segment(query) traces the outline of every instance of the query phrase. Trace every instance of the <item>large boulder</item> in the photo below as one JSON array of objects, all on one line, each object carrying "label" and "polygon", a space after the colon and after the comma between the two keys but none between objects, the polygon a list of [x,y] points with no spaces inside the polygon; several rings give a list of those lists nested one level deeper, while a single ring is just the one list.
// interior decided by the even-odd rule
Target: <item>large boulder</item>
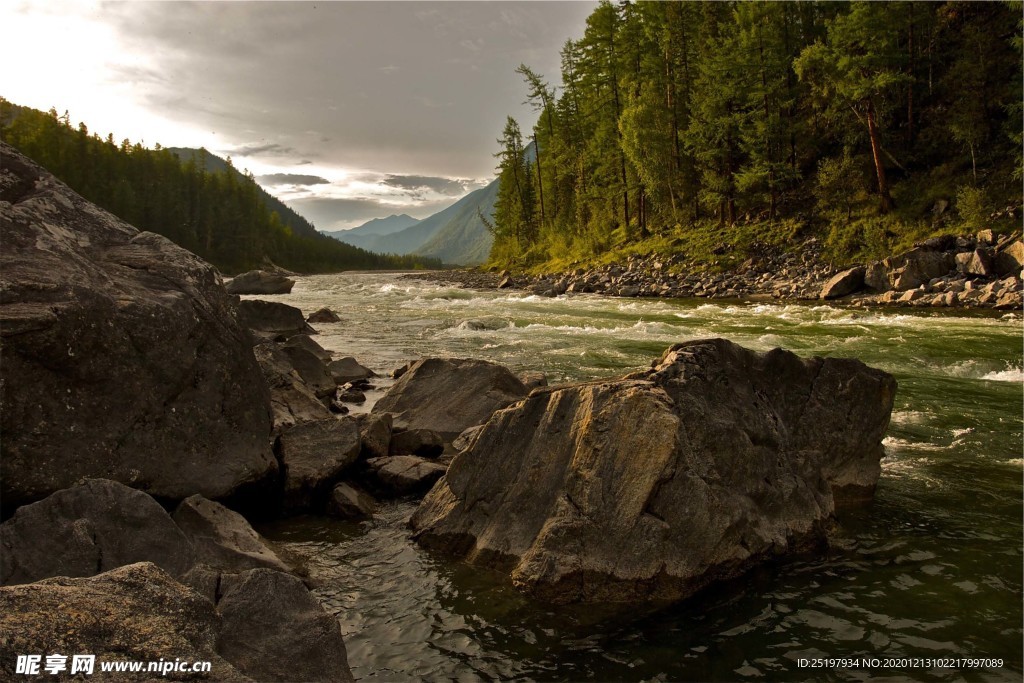
[{"label": "large boulder", "polygon": [[688,342],[671,347],[652,369],[620,379],[536,390],[525,401],[495,413],[425,498],[410,522],[420,542],[476,563],[508,571],[517,588],[550,602],[668,600],[682,599],[715,581],[735,577],[761,561],[820,542],[836,507],[871,496],[880,471],[881,441],[889,421],[896,385],[891,376],[850,359],[802,359],[779,348],[761,355],[721,339]]},{"label": "large boulder", "polygon": [[234,580],[217,603],[217,611],[221,619],[217,649],[222,657],[253,678],[264,683],[298,681],[332,683],[349,683],[354,680],[348,665],[346,650],[338,620],[322,607],[296,577],[266,569],[254,569]]},{"label": "large boulder", "polygon": [[[11,681],[28,678],[15,672],[18,654],[68,654],[66,675],[70,673],[74,655],[89,654],[95,656],[94,668],[96,680],[115,680],[100,673],[100,662],[144,661],[173,663],[184,660],[211,662],[211,671],[202,675],[203,680],[244,683],[253,681],[217,653],[217,643],[220,621],[213,603],[173,579],[152,563],[139,563],[122,567],[91,578],[56,577],[32,584],[0,588],[0,679]],[[195,681],[198,675],[193,671],[117,673],[116,681]]]},{"label": "large boulder", "polygon": [[296,347],[304,349],[314,354],[324,364],[331,362],[331,354],[307,334],[293,336],[287,339],[282,345],[283,348]]},{"label": "large boulder", "polygon": [[819,296],[823,299],[829,300],[843,297],[856,292],[863,288],[865,284],[865,278],[866,268],[862,266],[858,266],[843,271],[830,278],[822,288]]},{"label": "large boulder", "polygon": [[286,353],[274,342],[264,341],[252,349],[262,371],[266,384],[269,388],[273,420],[273,432],[277,433],[296,424],[330,418],[331,414],[327,407],[321,402],[314,391],[306,385]]},{"label": "large boulder", "polygon": [[1001,276],[1011,275],[1015,275],[1019,276],[1024,265],[1024,242],[1018,239],[1008,243],[998,250],[995,261],[995,269],[997,274]]},{"label": "large boulder", "polygon": [[529,391],[519,379],[505,367],[482,360],[427,358],[416,362],[408,371],[404,373],[371,410],[375,413],[388,412],[394,414],[396,423],[407,429],[421,428],[437,431],[448,443],[469,427],[484,423],[492,413],[526,397]]},{"label": "large boulder", "polygon": [[279,273],[258,270],[254,270],[238,275],[227,283],[225,287],[228,294],[241,295],[265,295],[286,294],[290,293],[294,285],[295,281]]},{"label": "large boulder", "polygon": [[331,488],[339,479],[343,472],[356,461],[360,452],[360,436],[358,423],[350,417],[332,418],[296,425],[283,432],[278,441],[278,452],[284,467],[284,505],[286,510],[294,512],[319,507],[325,502]]},{"label": "large boulder", "polygon": [[186,499],[179,504],[173,515],[173,521],[191,542],[195,550],[195,561],[227,572],[237,572],[257,568],[267,568],[290,573],[290,567],[285,564],[241,515],[217,503],[196,495]]},{"label": "large boulder", "polygon": [[180,577],[193,565],[194,553],[192,544],[162,507],[151,496],[114,481],[96,479],[55,493],[42,500],[19,508],[12,517],[0,526],[0,584],[22,584],[56,576],[85,577],[129,564],[145,561],[152,562],[173,576]]},{"label": "large boulder", "polygon": [[984,277],[989,277],[994,274],[993,267],[993,263],[989,249],[975,249],[975,250],[956,254],[955,259],[956,267],[958,272],[965,275],[974,275]]},{"label": "large boulder", "polygon": [[238,302],[239,320],[259,337],[283,340],[298,334],[316,334],[316,330],[307,323],[300,309],[282,303],[255,299],[249,299]]},{"label": "large boulder", "polygon": [[345,357],[332,361],[328,365],[328,371],[337,384],[344,384],[373,377],[376,374],[371,370],[363,366],[353,357]]},{"label": "large boulder", "polygon": [[374,479],[373,483],[377,491],[383,495],[400,496],[426,493],[446,471],[446,466],[417,456],[409,455],[386,456],[367,460],[367,464]]},{"label": "large boulder", "polygon": [[888,274],[888,269],[883,262],[871,262],[866,268],[864,275],[864,285],[875,292],[879,293],[883,293],[891,290],[892,284],[889,279]]},{"label": "large boulder", "polygon": [[235,305],[213,267],[161,236],[140,231],[88,202],[5,143],[0,148],[0,226],[4,242],[0,255],[0,449],[0,497],[6,510],[37,500],[89,476],[118,480],[163,498],[179,500],[195,493],[217,499],[256,490],[273,475],[276,467],[267,439],[271,426],[268,394],[251,350],[250,335],[239,325]]},{"label": "large boulder", "polygon": [[338,385],[328,372],[327,365],[310,349],[295,345],[286,345],[282,346],[282,351],[305,384],[316,396],[321,398],[333,395]]},{"label": "large boulder", "polygon": [[923,284],[927,284],[931,280],[945,275],[955,268],[955,260],[952,254],[922,246],[911,250],[899,256],[888,259],[885,262],[889,268],[889,277],[893,289],[900,291],[915,289]]}]

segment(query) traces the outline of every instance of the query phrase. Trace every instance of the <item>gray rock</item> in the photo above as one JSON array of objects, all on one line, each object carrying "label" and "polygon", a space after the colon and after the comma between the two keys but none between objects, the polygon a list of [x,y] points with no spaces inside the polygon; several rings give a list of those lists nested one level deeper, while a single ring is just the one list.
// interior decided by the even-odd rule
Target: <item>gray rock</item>
[{"label": "gray rock", "polygon": [[278,433],[294,425],[330,418],[331,413],[305,383],[291,364],[291,360],[278,345],[272,342],[263,342],[254,347],[253,351],[262,371],[265,383],[269,387],[273,421],[273,432]]},{"label": "gray rock", "polygon": [[886,259],[893,265],[890,277],[893,283],[893,288],[899,291],[904,291],[916,288],[934,278],[943,276],[950,272],[955,266],[954,258],[949,254],[924,247],[918,247],[893,259]]},{"label": "gray rock", "polygon": [[376,376],[373,371],[361,365],[352,357],[345,357],[330,362],[328,366],[328,371],[337,384],[343,384]]},{"label": "gray rock", "polygon": [[994,275],[992,259],[987,250],[975,249],[976,250],[956,254],[955,259],[957,271],[963,274],[987,277]]},{"label": "gray rock", "polygon": [[313,351],[297,346],[290,346],[286,344],[281,349],[284,354],[305,385],[319,398],[331,396],[337,388],[337,384],[328,371],[328,367]]},{"label": "gray rock", "polygon": [[194,545],[196,561],[222,571],[235,572],[262,567],[290,573],[290,567],[283,562],[241,515],[217,503],[197,495],[188,498],[179,504],[173,515],[173,520]]},{"label": "gray rock", "polygon": [[390,445],[390,455],[409,454],[428,458],[434,458],[442,454],[444,450],[444,441],[440,434],[432,430],[420,428],[413,428],[392,434]]},{"label": "gray rock", "polygon": [[218,651],[223,658],[254,679],[262,682],[290,681],[348,683],[354,680],[348,665],[346,649],[338,621],[322,607],[296,577],[266,569],[256,569],[243,574],[222,596],[216,608],[221,620],[218,641]]},{"label": "gray rock", "polygon": [[164,509],[150,496],[114,481],[94,479],[53,494],[42,500],[19,508],[12,517],[0,526],[0,584],[28,583],[55,576],[85,577],[137,562],[150,561],[176,577],[184,575],[194,562],[193,546]]},{"label": "gray rock", "polygon": [[300,309],[283,303],[252,299],[240,301],[238,307],[240,321],[259,336],[282,340],[298,334],[316,334],[316,330],[307,324]]},{"label": "gray rock", "polygon": [[326,307],[323,307],[312,313],[307,317],[307,322],[312,323],[337,323],[341,322],[340,317],[330,309]]},{"label": "gray rock", "polygon": [[347,483],[342,482],[336,485],[332,490],[325,510],[328,515],[344,519],[358,520],[371,518],[376,509],[376,503],[370,495]]},{"label": "gray rock", "polygon": [[482,430],[484,425],[478,425],[464,430],[452,443],[452,447],[457,451],[461,451],[465,450],[471,446],[479,434]]},{"label": "gray rock", "polygon": [[[95,680],[114,680],[100,673],[99,661],[167,661],[186,660],[211,662],[211,671],[203,675],[205,680],[229,683],[252,683],[251,679],[226,661],[218,652],[217,642],[220,622],[213,603],[189,588],[177,582],[152,563],[138,563],[118,568],[91,578],[51,578],[38,583],[0,588],[0,679],[13,681],[27,677],[15,674],[16,655],[21,654],[92,654],[96,656]],[[196,673],[171,671],[164,675],[143,672],[117,674],[116,681],[195,681]]]},{"label": "gray rock", "polygon": [[286,294],[290,293],[296,281],[277,273],[258,270],[254,270],[238,275],[227,283],[225,288],[228,293],[235,295]]},{"label": "gray rock", "polygon": [[332,418],[296,425],[283,432],[279,438],[278,450],[284,469],[284,506],[287,511],[294,512],[318,508],[325,502],[330,490],[346,469],[359,457],[360,441],[358,424],[350,417]]},{"label": "gray rock", "polygon": [[412,455],[398,455],[386,457],[369,459],[367,463],[380,486],[385,491],[393,495],[403,495],[426,492],[446,471],[446,466]]},{"label": "gray rock", "polygon": [[1010,275],[1020,275],[1022,268],[1024,268],[1024,244],[1020,240],[1016,240],[1004,246],[998,251],[995,261],[995,269],[997,274],[1001,276]]},{"label": "gray rock", "polygon": [[652,369],[619,379],[535,391],[525,401],[493,415],[469,449],[455,456],[445,477],[429,492],[410,522],[420,542],[469,561],[507,571],[516,587],[547,602],[673,600],[684,598],[716,581],[735,577],[763,561],[821,543],[836,507],[870,497],[880,472],[881,441],[887,427],[896,387],[893,377],[850,359],[803,359],[780,349],[760,354],[718,339],[688,342],[671,347]]},{"label": "gray rock", "polygon": [[891,283],[888,276],[888,270],[884,264],[880,262],[873,262],[866,267],[864,278],[864,285],[875,292],[886,292],[891,290]]},{"label": "gray rock", "polygon": [[336,400],[343,403],[353,403],[360,404],[366,402],[366,396],[362,391],[349,387],[347,388],[338,388],[336,395]]},{"label": "gray rock", "polygon": [[275,464],[266,439],[271,430],[268,395],[252,353],[250,336],[238,323],[235,305],[212,266],[163,237],[140,231],[88,202],[10,146],[0,143],[2,185],[9,186],[0,205],[2,299],[0,309],[0,431],[3,435],[0,459],[0,498],[6,510],[41,499],[86,477],[104,477],[142,488],[165,499],[180,500],[196,492],[216,499],[258,492],[274,475]]},{"label": "gray rock", "polygon": [[529,391],[540,387],[545,387],[549,384],[546,376],[543,372],[535,371],[528,371],[519,374],[518,378]]},{"label": "gray rock", "polygon": [[361,453],[368,458],[379,457],[386,457],[390,452],[390,442],[392,434],[392,416],[387,413],[376,414],[370,413],[355,416],[359,425],[361,444]]},{"label": "gray rock", "polygon": [[483,423],[494,411],[505,407],[525,397],[529,392],[520,380],[505,367],[479,360],[428,358],[419,361],[394,384],[372,409],[373,413],[390,412],[410,429],[419,428],[436,430],[446,441],[453,439],[466,428]]},{"label": "gray rock", "polygon": [[861,290],[865,284],[866,267],[858,266],[843,271],[830,278],[822,288],[819,298],[829,300],[843,297]]},{"label": "gray rock", "polygon": [[312,353],[324,364],[331,362],[331,354],[327,351],[308,335],[304,334],[291,336],[281,345],[286,348],[291,347],[296,347],[304,349]]},{"label": "gray rock", "polygon": [[619,288],[618,296],[623,297],[634,297],[638,296],[640,292],[640,288],[638,286],[630,285]]}]

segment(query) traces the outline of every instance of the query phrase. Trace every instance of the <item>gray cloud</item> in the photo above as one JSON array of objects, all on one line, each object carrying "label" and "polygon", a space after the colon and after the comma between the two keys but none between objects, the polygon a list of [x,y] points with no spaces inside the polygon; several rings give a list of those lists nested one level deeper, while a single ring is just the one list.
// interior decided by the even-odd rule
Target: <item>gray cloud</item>
[{"label": "gray cloud", "polygon": [[323,184],[329,184],[328,179],[313,175],[308,175],[284,173],[277,173],[258,176],[257,180],[260,184],[264,184],[273,186],[278,185],[298,185],[309,186]]},{"label": "gray cloud", "polygon": [[411,175],[389,175],[381,181],[384,185],[415,191],[431,190],[439,194],[454,196],[458,196],[466,192],[469,181],[439,177]]},{"label": "gray cloud", "polygon": [[142,55],[151,66],[128,74],[140,102],[165,116],[216,134],[233,156],[260,155],[293,165],[304,159],[323,165],[388,173],[445,177],[483,177],[493,170],[492,154],[507,114],[518,117],[525,130],[537,116],[523,104],[526,89],[515,69],[523,61],[552,81],[557,81],[560,48],[566,39],[581,36],[585,19],[597,3],[587,2],[368,2],[268,3],[262,2],[104,3],[104,20],[112,25],[130,52]]},{"label": "gray cloud", "polygon": [[368,198],[350,199],[346,198],[309,197],[300,199],[288,200],[286,204],[309,220],[321,231],[330,231],[350,228],[361,224],[370,219],[405,213],[417,218],[424,218],[452,204],[454,200],[441,201],[422,204],[417,203],[399,204]]}]

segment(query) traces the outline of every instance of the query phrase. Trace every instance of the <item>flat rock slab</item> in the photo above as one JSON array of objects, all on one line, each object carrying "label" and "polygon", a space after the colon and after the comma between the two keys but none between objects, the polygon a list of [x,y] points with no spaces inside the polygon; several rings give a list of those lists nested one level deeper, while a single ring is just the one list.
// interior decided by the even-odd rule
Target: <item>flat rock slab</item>
[{"label": "flat rock slab", "polygon": [[332,418],[297,425],[287,430],[280,436],[278,449],[284,468],[284,508],[291,512],[313,509],[324,503],[330,490],[349,466],[356,461],[360,452],[359,424],[353,419],[346,417]]},{"label": "flat rock slab", "polygon": [[530,391],[513,373],[503,366],[481,360],[426,358],[413,364],[375,405],[371,412],[378,413],[389,412],[408,429],[422,428],[437,431],[448,443],[469,427],[483,423],[496,411],[526,397]]},{"label": "flat rock slab", "polygon": [[0,302],[0,431],[3,435],[0,463],[0,498],[7,512],[92,476],[113,479],[172,501],[197,493],[216,500],[259,491],[276,476],[276,464],[268,444],[270,429],[269,397],[251,350],[251,335],[239,324],[234,298],[226,293],[216,269],[160,235],[142,232],[88,202],[10,146],[0,142],[2,186],[9,188],[0,204],[2,296]]},{"label": "flat rock slab", "polygon": [[[92,654],[96,656],[95,675],[84,679],[113,680],[100,674],[100,662],[125,661],[167,661],[186,660],[211,662],[211,670],[203,679],[228,683],[247,683],[253,681],[217,653],[217,639],[220,619],[210,601],[174,580],[152,563],[138,563],[119,568],[92,578],[56,577],[32,584],[0,588],[0,679],[11,681],[30,678],[14,672],[18,654]],[[157,673],[118,673],[116,681],[195,681],[197,674],[190,672],[168,672],[164,677]],[[45,678],[57,679],[42,672]]]},{"label": "flat rock slab", "polygon": [[12,517],[0,526],[0,584],[22,584],[56,576],[87,577],[125,565],[146,561],[154,563],[174,577],[181,577],[194,563],[193,545],[163,508],[149,495],[110,480],[88,480],[83,483],[55,493],[40,501],[19,508]]},{"label": "flat rock slab", "polygon": [[238,308],[240,321],[251,330],[264,336],[283,339],[299,334],[316,334],[316,330],[307,323],[300,309],[282,303],[255,299],[247,299],[239,302]]},{"label": "flat rock slab", "polygon": [[328,365],[328,371],[337,384],[344,384],[373,377],[375,373],[371,370],[358,363],[354,357],[345,357],[332,361]]},{"label": "flat rock slab", "polygon": [[380,485],[387,491],[394,495],[403,495],[426,492],[446,471],[446,466],[417,456],[407,455],[393,456],[369,459],[367,463]]},{"label": "flat rock slab", "polygon": [[224,571],[235,572],[262,567],[290,573],[290,567],[278,557],[262,538],[241,515],[217,503],[197,495],[188,498],[179,504],[173,515],[173,520],[195,547],[195,561]]},{"label": "flat rock slab", "polygon": [[736,577],[760,562],[820,543],[836,507],[871,497],[880,472],[881,441],[888,424],[896,387],[892,376],[850,359],[803,359],[780,349],[761,354],[719,338],[675,344],[651,369],[614,380],[535,390],[526,401],[494,414],[467,449],[454,457],[444,478],[432,488],[410,521],[420,542],[471,562],[507,571],[514,585],[537,598],[554,603],[683,599],[713,582]]}]

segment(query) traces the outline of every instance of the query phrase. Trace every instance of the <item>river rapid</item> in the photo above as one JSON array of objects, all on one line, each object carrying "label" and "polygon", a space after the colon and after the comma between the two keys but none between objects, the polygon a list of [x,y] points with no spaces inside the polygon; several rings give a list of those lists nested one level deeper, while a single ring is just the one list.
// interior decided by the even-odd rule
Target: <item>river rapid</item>
[{"label": "river rapid", "polygon": [[[855,357],[895,375],[899,385],[875,502],[841,517],[826,557],[797,558],[759,571],[678,605],[646,610],[555,608],[523,598],[500,576],[433,556],[412,543],[405,524],[416,504],[400,501],[383,505],[376,519],[359,524],[312,517],[291,518],[262,526],[260,531],[303,560],[317,584],[316,594],[341,621],[355,678],[379,681],[567,680],[632,681],[707,680],[1022,680],[1022,321],[1019,313],[887,309],[863,310],[816,304],[608,298],[591,294],[548,299],[519,292],[466,290],[388,274],[351,273],[300,278],[290,296],[268,297],[311,311],[326,305],[342,316],[342,323],[318,325],[320,344],[384,374],[414,358],[432,355],[482,358],[504,364],[516,371],[541,370],[552,383],[613,376],[647,365],[672,342],[718,335],[759,351],[781,346],[802,355]],[[801,668],[800,661],[827,658],[1002,658],[1004,666],[975,669],[914,666],[923,662],[893,662],[898,668]]]}]

